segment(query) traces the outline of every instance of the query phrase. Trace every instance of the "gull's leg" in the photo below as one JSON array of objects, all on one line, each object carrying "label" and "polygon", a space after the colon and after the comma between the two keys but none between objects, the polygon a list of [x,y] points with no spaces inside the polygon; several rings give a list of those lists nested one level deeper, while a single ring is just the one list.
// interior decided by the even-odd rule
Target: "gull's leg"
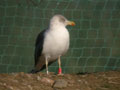
[{"label": "gull's leg", "polygon": [[59,69],[58,74],[60,74],[61,76],[62,72],[61,64],[60,55],[58,58]]},{"label": "gull's leg", "polygon": [[45,57],[46,67],[46,72],[48,76],[48,59],[49,58]]}]

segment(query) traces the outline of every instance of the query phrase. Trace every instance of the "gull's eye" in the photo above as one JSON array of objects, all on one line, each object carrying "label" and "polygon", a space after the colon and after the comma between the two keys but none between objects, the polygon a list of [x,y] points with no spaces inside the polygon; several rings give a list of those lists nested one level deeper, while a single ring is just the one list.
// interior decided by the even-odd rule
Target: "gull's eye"
[{"label": "gull's eye", "polygon": [[65,22],[65,20],[62,16],[59,20],[61,22]]}]

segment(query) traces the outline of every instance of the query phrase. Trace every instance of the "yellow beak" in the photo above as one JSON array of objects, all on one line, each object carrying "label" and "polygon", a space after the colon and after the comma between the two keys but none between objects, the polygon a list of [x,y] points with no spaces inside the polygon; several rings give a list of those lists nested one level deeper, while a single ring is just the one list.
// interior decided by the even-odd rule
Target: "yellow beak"
[{"label": "yellow beak", "polygon": [[71,21],[70,21],[66,24],[68,25],[75,26],[75,22]]}]

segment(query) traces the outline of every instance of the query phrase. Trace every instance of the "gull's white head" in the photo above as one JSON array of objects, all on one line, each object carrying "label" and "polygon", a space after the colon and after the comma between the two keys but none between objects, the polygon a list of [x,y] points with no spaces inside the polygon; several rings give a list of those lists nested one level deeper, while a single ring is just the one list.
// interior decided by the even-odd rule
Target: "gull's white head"
[{"label": "gull's white head", "polygon": [[76,24],[72,21],[67,20],[64,16],[60,15],[55,15],[51,18],[50,23],[50,25],[51,27],[56,26],[64,26],[64,27],[68,25],[74,26]]}]

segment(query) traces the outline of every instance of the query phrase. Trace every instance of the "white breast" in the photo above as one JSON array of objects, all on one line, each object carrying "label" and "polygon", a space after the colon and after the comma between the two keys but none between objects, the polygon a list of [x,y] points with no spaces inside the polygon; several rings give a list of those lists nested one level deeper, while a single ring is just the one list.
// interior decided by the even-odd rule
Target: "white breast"
[{"label": "white breast", "polygon": [[45,37],[44,41],[45,40],[44,42],[43,51],[42,53],[46,56],[47,56],[51,59],[55,59],[59,58],[57,57],[66,53],[69,47],[69,34],[68,30],[64,27],[60,27],[62,28],[58,28],[55,30],[51,30],[47,31],[50,33],[46,33]]}]

